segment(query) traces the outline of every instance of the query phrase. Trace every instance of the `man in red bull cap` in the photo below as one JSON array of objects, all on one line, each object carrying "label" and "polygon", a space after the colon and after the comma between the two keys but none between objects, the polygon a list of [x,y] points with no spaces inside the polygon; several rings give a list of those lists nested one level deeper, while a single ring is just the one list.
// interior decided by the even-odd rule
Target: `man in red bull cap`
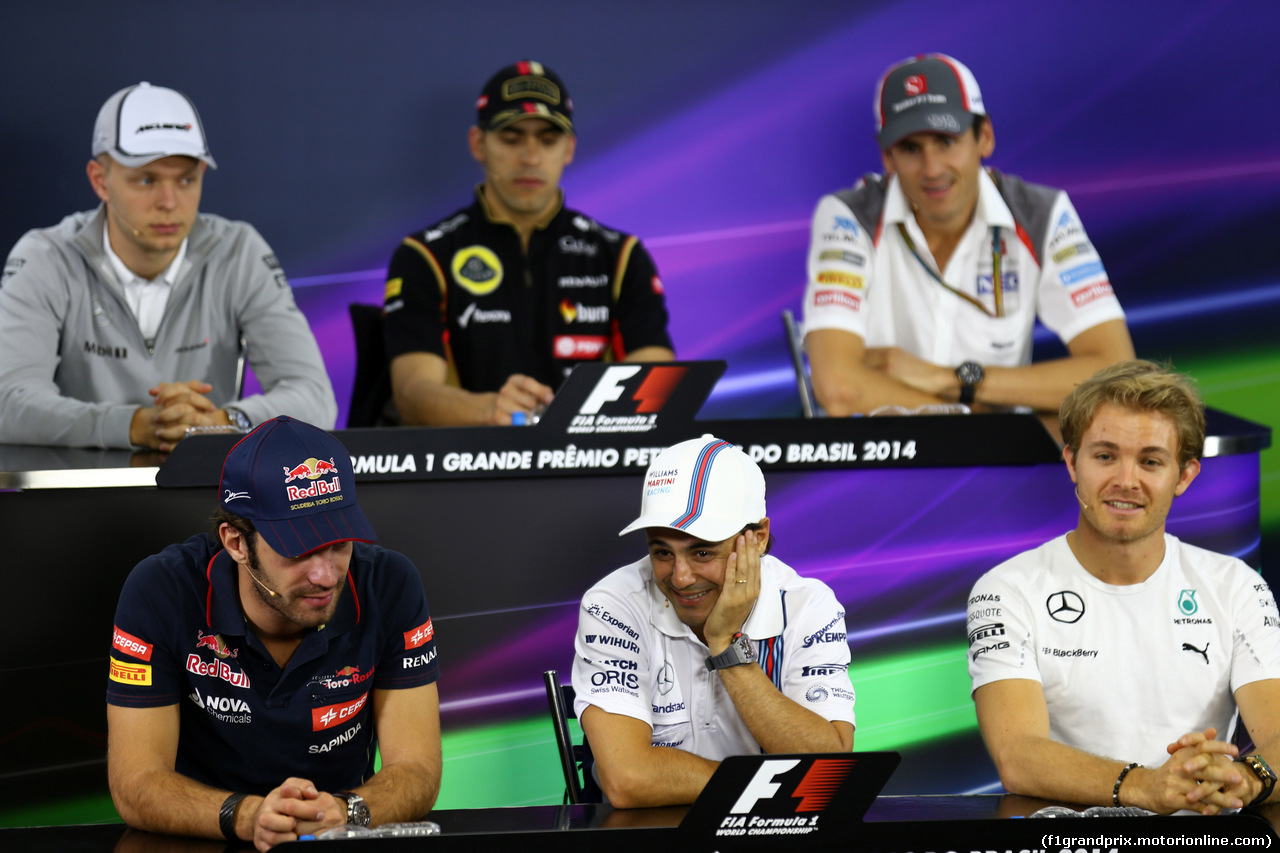
[{"label": "man in red bull cap", "polygon": [[[261,424],[230,451],[223,466],[213,535],[199,534],[140,563],[125,582],[115,616],[108,685],[108,779],[116,808],[129,825],[150,831],[252,842],[261,850],[348,822],[365,826],[421,818],[435,803],[441,768],[435,637],[419,573],[403,555],[376,546],[374,531],[358,505],[350,456],[338,441],[320,429],[285,416]],[[381,755],[381,770],[374,772],[375,751]]]},{"label": "man in red bull cap", "polygon": [[850,657],[842,607],[826,584],[800,575],[768,553],[772,545],[762,471],[740,448],[710,435],[670,446],[655,458],[646,473],[640,516],[620,532],[645,531],[649,556],[609,575],[586,593],[581,602],[572,679],[576,694],[575,709],[595,758],[594,778],[614,807],[637,807],[692,803],[724,757],[739,754],[851,751],[854,732],[854,693],[847,670]]},{"label": "man in red bull cap", "polygon": [[[910,57],[887,70],[877,86],[874,109],[885,174],[867,176],[852,188],[822,197],[815,211],[809,252],[804,331],[817,399],[830,415],[866,414],[886,404],[913,407],[943,402],[962,403],[979,412],[1020,408],[1040,412],[1051,423],[1064,396],[1077,384],[1107,365],[1134,357],[1123,313],[1102,263],[1066,193],[982,167],[996,146],[993,127],[975,77],[965,65],[943,53]],[[1032,364],[1032,331],[1037,318],[1064,342],[1069,356]]]},{"label": "man in red bull cap", "polygon": [[560,183],[562,172],[573,160],[577,142],[571,99],[560,76],[537,61],[524,60],[500,69],[486,84],[477,103],[477,121],[468,134],[469,150],[484,172],[473,204],[404,239],[390,261],[384,307],[386,347],[395,404],[403,424],[503,424],[546,404],[575,363],[603,360],[661,361],[674,359],[662,286],[652,259],[636,237],[612,229],[565,205]]}]

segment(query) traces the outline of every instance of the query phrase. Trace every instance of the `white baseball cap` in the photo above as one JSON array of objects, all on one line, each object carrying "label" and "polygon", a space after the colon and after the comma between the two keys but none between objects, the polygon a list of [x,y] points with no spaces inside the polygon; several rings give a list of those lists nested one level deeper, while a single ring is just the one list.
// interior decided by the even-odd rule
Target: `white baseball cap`
[{"label": "white baseball cap", "polygon": [[184,94],[172,89],[152,85],[145,81],[116,92],[102,106],[96,120],[92,144],[92,157],[106,152],[117,162],[129,168],[139,168],[158,159],[178,155],[191,157],[207,163],[210,168],[217,168],[209,150],[201,121],[194,105]]},{"label": "white baseball cap", "polygon": [[766,517],[765,482],[760,467],[737,446],[709,435],[672,445],[660,453],[650,465],[646,474],[640,516],[621,531],[619,536],[642,528],[657,527],[676,529],[707,542],[719,542],[733,537],[745,527]]}]

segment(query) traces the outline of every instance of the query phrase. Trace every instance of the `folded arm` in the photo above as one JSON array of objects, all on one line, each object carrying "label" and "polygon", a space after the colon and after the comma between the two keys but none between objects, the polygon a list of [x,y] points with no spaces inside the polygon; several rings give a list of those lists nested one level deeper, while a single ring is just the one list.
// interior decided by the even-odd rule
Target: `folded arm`
[{"label": "folded arm", "polygon": [[631,808],[686,804],[695,801],[719,763],[678,748],[652,746],[652,728],[640,719],[607,712],[596,706],[589,706],[580,714],[580,722],[591,747],[601,788],[614,807]]}]

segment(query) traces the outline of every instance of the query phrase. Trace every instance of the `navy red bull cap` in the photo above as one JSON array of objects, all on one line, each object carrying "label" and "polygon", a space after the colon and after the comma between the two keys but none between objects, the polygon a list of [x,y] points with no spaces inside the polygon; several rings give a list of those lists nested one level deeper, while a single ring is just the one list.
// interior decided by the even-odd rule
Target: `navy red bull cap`
[{"label": "navy red bull cap", "polygon": [[346,448],[334,437],[318,428],[285,415],[264,422],[238,442],[226,456],[221,474],[219,503],[223,509],[251,521],[266,543],[279,554],[296,558],[331,544],[344,541],[376,542],[375,532],[357,503],[353,466]]},{"label": "navy red bull cap", "polygon": [[553,71],[537,61],[522,60],[502,69],[489,79],[477,101],[477,126],[488,131],[496,131],[524,118],[543,118],[569,133],[574,133],[572,118],[572,102],[561,78]]},{"label": "navy red bull cap", "polygon": [[623,535],[635,530],[652,527],[676,529],[707,542],[720,542],[736,535],[749,524],[757,523],[767,516],[765,501],[765,481],[760,467],[737,446],[709,434],[670,446],[654,458],[646,473],[640,516],[618,534]]}]

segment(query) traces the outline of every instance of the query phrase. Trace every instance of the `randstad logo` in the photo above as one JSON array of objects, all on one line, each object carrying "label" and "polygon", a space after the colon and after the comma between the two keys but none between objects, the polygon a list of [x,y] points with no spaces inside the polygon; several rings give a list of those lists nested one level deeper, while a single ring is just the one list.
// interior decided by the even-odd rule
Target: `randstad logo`
[{"label": "randstad logo", "polygon": [[1183,614],[1188,616],[1193,615],[1198,612],[1198,604],[1195,597],[1197,591],[1193,589],[1185,589],[1181,591],[1177,604],[1178,608]]}]

